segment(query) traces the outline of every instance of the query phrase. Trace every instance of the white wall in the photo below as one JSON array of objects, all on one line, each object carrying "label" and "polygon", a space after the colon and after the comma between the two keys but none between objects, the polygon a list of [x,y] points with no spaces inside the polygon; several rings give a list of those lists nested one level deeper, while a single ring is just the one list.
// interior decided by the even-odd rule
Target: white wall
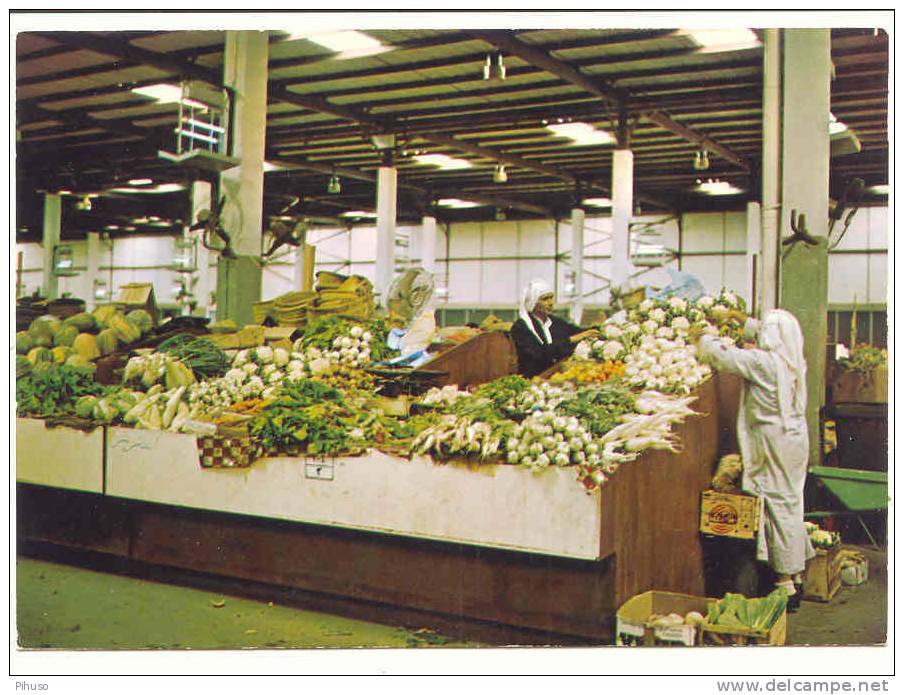
[{"label": "white wall", "polygon": [[[450,229],[447,254],[446,228],[438,223],[436,233],[436,271],[440,284],[449,283],[448,307],[515,307],[523,285],[536,276],[558,285],[560,305],[567,300],[563,290],[570,267],[566,258],[556,263],[556,223],[548,219],[454,224]],[[885,304],[888,287],[888,254],[889,220],[887,208],[863,208],[858,212],[842,242],[829,259],[829,304]],[[746,213],[742,212],[691,214],[684,215],[680,244],[684,253],[681,268],[698,276],[708,291],[717,292],[723,285],[750,300],[745,258]],[[172,237],[122,237],[113,243],[113,290],[128,282],[153,282],[159,304],[171,304],[178,274],[167,268],[173,257]],[[307,240],[317,247],[317,270],[326,269],[373,278],[376,241],[375,226],[360,226],[353,229],[311,230]],[[604,287],[609,271],[611,217],[587,216],[585,223],[584,293]],[[295,289],[295,250],[289,250],[263,269],[262,299],[270,299]],[[90,301],[91,285],[86,273],[86,241],[71,242],[76,266],[83,271],[76,277],[60,278],[60,290]],[[24,252],[24,294],[29,294],[40,287],[42,247],[34,243],[16,245],[16,250]],[[679,246],[678,223],[673,220],[657,227],[661,239],[650,240],[676,250]],[[409,252],[412,264],[420,261],[419,228],[410,226],[398,230],[413,240]],[[569,222],[558,223],[558,253],[569,254],[571,242]],[[664,270],[644,272],[636,281],[661,286],[669,280]],[[589,306],[607,303],[609,293],[604,290],[591,294],[584,302]],[[106,251],[100,262],[102,277],[109,279],[110,258]],[[657,221],[663,215],[634,220]],[[209,271],[215,279],[215,265]]]}]

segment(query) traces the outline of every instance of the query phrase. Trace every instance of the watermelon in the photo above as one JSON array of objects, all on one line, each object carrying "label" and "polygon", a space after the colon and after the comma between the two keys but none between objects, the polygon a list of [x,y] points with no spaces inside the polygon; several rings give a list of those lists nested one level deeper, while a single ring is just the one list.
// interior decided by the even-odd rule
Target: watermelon
[{"label": "watermelon", "polygon": [[98,344],[98,340],[93,335],[86,333],[81,333],[76,338],[72,346],[76,352],[87,360],[94,360],[101,356],[101,352]]},{"label": "watermelon", "polygon": [[101,331],[97,338],[97,344],[101,354],[106,356],[116,351],[119,341],[116,331],[108,328]]},{"label": "watermelon", "polygon": [[40,362],[47,362],[51,363],[55,360],[52,351],[44,347],[34,347],[27,355],[27,359],[33,366]]},{"label": "watermelon", "polygon": [[71,316],[67,318],[63,321],[63,326],[74,326],[77,332],[92,332],[97,330],[97,322],[92,314],[86,312],[82,312]]},{"label": "watermelon", "polygon": [[149,333],[153,327],[153,322],[152,318],[148,312],[142,309],[136,309],[126,314],[126,319],[129,321],[141,331],[142,335]]},{"label": "watermelon", "polygon": [[28,329],[28,333],[35,347],[50,347],[53,343],[53,334],[47,322],[42,322],[35,320]]},{"label": "watermelon", "polygon": [[65,325],[55,334],[53,341],[55,346],[71,346],[78,335],[79,331],[74,325]]},{"label": "watermelon", "polygon": [[104,305],[96,308],[93,312],[93,316],[95,319],[96,323],[99,328],[105,328],[109,326],[109,321],[113,316],[117,314],[117,308],[113,305]]},{"label": "watermelon", "polygon": [[25,355],[35,346],[30,334],[26,331],[20,331],[16,333],[16,351],[18,354]]},{"label": "watermelon", "polygon": [[39,317],[32,322],[33,327],[35,324],[44,325],[49,329],[51,335],[55,335],[62,326],[62,320],[57,316],[50,314],[46,314]]}]

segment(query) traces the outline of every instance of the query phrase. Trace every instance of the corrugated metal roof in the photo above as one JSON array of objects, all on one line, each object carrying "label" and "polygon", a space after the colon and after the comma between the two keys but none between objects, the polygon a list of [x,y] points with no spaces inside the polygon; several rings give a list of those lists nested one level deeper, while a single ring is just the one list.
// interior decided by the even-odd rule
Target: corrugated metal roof
[{"label": "corrugated metal roof", "polygon": [[[687,197],[684,183],[693,181],[692,155],[700,145],[639,117],[656,109],[735,151],[737,162],[711,152],[711,173],[744,185],[752,180],[740,162],[756,163],[759,156],[762,70],[762,49],[701,54],[689,38],[663,29],[538,29],[504,32],[502,37],[523,49],[502,51],[507,80],[484,80],[484,62],[498,53],[494,36],[458,30],[416,29],[367,31],[392,49],[375,55],[341,60],[312,41],[271,38],[270,53],[267,158],[295,160],[297,168],[266,181],[265,196],[275,196],[285,189],[304,194],[312,215],[318,212],[330,165],[372,171],[382,159],[370,141],[370,133],[387,130],[400,136],[396,158],[403,182],[409,176],[427,191],[456,191],[457,197],[488,189],[512,202],[546,205],[551,212],[570,207],[575,177],[598,194],[607,192],[612,145],[578,147],[543,130],[544,119],[571,119],[614,131],[618,110],[611,102],[623,100],[633,129],[631,144],[636,156],[635,191],[650,205],[693,207],[701,202]],[[86,185],[98,185],[98,162],[114,162],[119,173],[178,177],[186,174],[157,159],[156,152],[171,140],[175,107],[151,103],[131,94],[131,86],[159,81],[174,83],[204,67],[214,76],[222,74],[224,31],[168,31],[151,33],[78,34],[81,41],[69,46],[61,34],[31,33],[17,35],[17,117],[20,128],[17,163],[21,185],[51,186],[55,180],[82,175]],[[832,84],[832,111],[864,136],[861,154],[832,162],[833,187],[856,171],[887,180],[887,123],[888,36],[863,30],[834,30],[832,36],[837,75]],[[442,152],[476,162],[472,170],[446,171],[415,166],[410,159],[412,149]],[[329,199],[330,215],[343,205],[353,208],[372,203],[373,189],[361,181]],[[510,185],[491,183],[493,162],[509,162]],[[305,160],[318,163],[319,169],[305,169]],[[608,101],[599,98],[598,89],[611,95]]]}]

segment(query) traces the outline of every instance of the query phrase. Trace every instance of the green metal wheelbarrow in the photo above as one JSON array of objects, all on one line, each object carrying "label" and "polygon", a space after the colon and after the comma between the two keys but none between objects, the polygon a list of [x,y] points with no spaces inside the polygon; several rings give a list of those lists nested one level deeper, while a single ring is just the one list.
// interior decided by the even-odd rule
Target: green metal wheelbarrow
[{"label": "green metal wheelbarrow", "polygon": [[867,512],[875,512],[887,509],[888,499],[888,477],[886,472],[830,467],[811,467],[807,473],[813,477],[839,502],[843,509],[838,511],[817,511],[805,513],[805,518],[815,519],[841,515],[854,515],[874,546],[879,547],[860,515]]}]

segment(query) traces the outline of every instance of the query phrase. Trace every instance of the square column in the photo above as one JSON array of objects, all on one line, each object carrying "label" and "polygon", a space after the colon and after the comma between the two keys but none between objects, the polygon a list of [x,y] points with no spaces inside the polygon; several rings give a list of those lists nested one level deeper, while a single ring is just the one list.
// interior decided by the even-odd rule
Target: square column
[{"label": "square column", "polygon": [[238,166],[222,174],[220,181],[220,195],[226,195],[226,204],[223,215],[225,229],[232,239],[232,245],[238,259],[219,258],[217,278],[217,319],[230,318],[240,325],[253,322],[252,303],[261,299],[262,272],[260,262],[263,216],[264,151],[266,131],[268,60],[268,33],[263,31],[227,31],[224,58],[224,83],[235,91],[234,105],[233,154],[242,161]]},{"label": "square column", "polygon": [[57,194],[45,193],[44,198],[42,243],[43,253],[43,274],[42,289],[46,299],[51,300],[58,298],[59,293],[58,284],[58,278],[54,272],[54,266],[53,262],[54,250],[59,244],[61,231],[61,196]]},{"label": "square column", "polygon": [[807,364],[807,418],[810,440],[810,465],[818,465],[821,460],[818,410],[824,404],[825,348],[827,336],[828,251],[827,242],[829,199],[829,137],[830,85],[832,71],[830,33],[828,29],[785,29],[783,33],[783,76],[781,210],[780,226],[782,239],[792,235],[791,211],[806,215],[806,228],[819,242],[816,247],[797,242],[786,255],[787,247],[782,247],[779,306],[793,313],[800,323],[804,339],[804,354]]},{"label": "square column", "polygon": [[628,149],[615,149],[613,153],[612,176],[612,259],[611,286],[621,289],[633,272],[633,267],[630,260],[629,229],[633,208],[633,152]]},{"label": "square column", "polygon": [[395,238],[397,202],[397,168],[390,166],[382,166],[378,169],[377,192],[377,238],[375,280],[374,289],[379,298],[379,304],[385,307],[386,297],[393,278],[394,270]]},{"label": "square column", "polygon": [[436,218],[427,214],[422,219],[421,226],[419,232],[419,248],[420,266],[426,271],[432,274],[435,274],[436,256]]},{"label": "square column", "polygon": [[569,310],[570,319],[575,325],[580,325],[583,308],[583,269],[585,212],[582,208],[576,207],[571,210],[571,263],[574,281],[574,297]]}]

